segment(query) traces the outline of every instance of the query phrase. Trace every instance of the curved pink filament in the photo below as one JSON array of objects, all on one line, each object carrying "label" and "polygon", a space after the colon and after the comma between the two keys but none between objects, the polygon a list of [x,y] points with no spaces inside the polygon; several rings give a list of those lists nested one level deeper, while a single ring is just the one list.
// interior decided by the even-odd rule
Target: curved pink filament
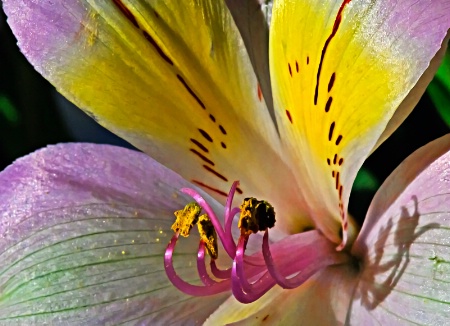
[{"label": "curved pink filament", "polygon": [[303,283],[310,277],[316,273],[321,267],[311,264],[297,275],[289,279],[285,277],[280,273],[278,271],[273,260],[269,247],[268,234],[268,230],[266,230],[264,235],[263,242],[263,253],[266,264],[269,272],[271,276],[275,279],[277,284],[286,289],[291,289],[295,288],[299,286]]},{"label": "curved pink filament", "polygon": [[230,289],[230,280],[226,280],[219,282],[214,283],[213,285],[205,286],[199,286],[190,284],[182,280],[176,273],[173,266],[172,258],[174,249],[179,236],[179,232],[177,232],[172,238],[167,247],[165,252],[164,259],[164,265],[167,276],[174,286],[178,288],[181,291],[189,295],[196,296],[206,296],[213,295],[219,293],[224,292]]},{"label": "curved pink filament", "polygon": [[215,262],[215,260],[211,260],[210,265],[212,274],[216,277],[222,279],[230,279],[231,277],[231,268],[225,269],[227,270],[222,270],[218,268]]},{"label": "curved pink filament", "polygon": [[228,195],[225,207],[225,224],[227,224],[227,218],[230,217],[231,209],[232,204],[234,196],[236,189],[239,184],[239,181],[234,181]]},{"label": "curved pink filament", "polygon": [[218,282],[212,279],[211,278],[207,272],[206,268],[205,259],[205,246],[204,242],[200,239],[199,247],[197,255],[197,267],[199,275],[201,280],[205,285],[210,286]]},{"label": "curved pink filament", "polygon": [[287,278],[281,274],[276,266],[271,254],[269,246],[268,231],[266,229],[263,239],[263,246],[262,244],[263,254],[267,268],[271,276],[275,279],[277,284],[286,289],[292,289],[301,285],[313,275],[322,269],[328,266],[342,263],[348,261],[348,256],[342,253],[336,253],[332,255],[328,252],[320,248],[318,243],[316,247],[317,251],[311,254],[306,254],[297,259],[289,257],[294,260],[287,264],[287,271],[292,274],[292,268],[299,264],[305,266],[300,270],[296,270],[297,274],[291,278]]},{"label": "curved pink filament", "polygon": [[233,259],[235,254],[236,248],[234,241],[230,241],[229,237],[226,236],[223,228],[214,212],[209,205],[203,198],[199,193],[192,189],[188,188],[182,188],[181,191],[186,194],[192,197],[203,209],[208,215],[217,233],[217,234],[221,241],[225,250],[229,256],[229,257]]},{"label": "curved pink filament", "polygon": [[250,303],[255,301],[258,299],[274,286],[276,283],[266,270],[259,269],[259,273],[254,274],[263,274],[259,279],[252,283],[249,283],[244,270],[244,252],[247,239],[243,237],[240,237],[236,252],[236,256],[233,262],[232,275],[232,292],[236,299],[242,303]]}]

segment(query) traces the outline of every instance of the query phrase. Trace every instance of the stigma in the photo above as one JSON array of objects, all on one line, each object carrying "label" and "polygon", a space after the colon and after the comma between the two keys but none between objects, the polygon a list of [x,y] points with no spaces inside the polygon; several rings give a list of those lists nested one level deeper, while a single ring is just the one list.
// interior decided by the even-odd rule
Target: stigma
[{"label": "stigma", "polygon": [[[250,303],[255,301],[277,284],[286,289],[297,288],[318,271],[328,266],[348,261],[348,257],[343,252],[337,253],[332,244],[315,230],[288,237],[273,245],[269,242],[269,229],[275,226],[275,209],[267,200],[259,200],[253,197],[245,198],[240,207],[233,207],[233,200],[235,192],[239,184],[236,180],[231,188],[225,204],[223,223],[200,194],[193,189],[183,187],[182,192],[192,197],[194,202],[189,203],[182,209],[175,212],[176,219],[171,228],[175,233],[168,245],[164,257],[164,263],[166,274],[174,286],[184,293],[194,296],[208,296],[231,290],[235,298],[242,303]],[[202,285],[190,284],[179,277],[174,268],[172,258],[180,234],[184,237],[190,236],[192,229],[196,224],[198,228],[199,238],[199,244],[197,256],[197,270]],[[261,251],[249,255],[245,253],[249,237],[255,235],[263,231]],[[219,269],[215,262],[219,255],[219,241],[230,261],[230,267],[226,269]],[[236,241],[232,232],[233,220],[239,215],[238,225],[240,235]],[[307,245],[294,251],[295,244],[300,236],[308,238]],[[210,267],[208,272],[205,254],[210,255]],[[276,255],[272,256],[271,246],[275,247],[274,251]]]}]

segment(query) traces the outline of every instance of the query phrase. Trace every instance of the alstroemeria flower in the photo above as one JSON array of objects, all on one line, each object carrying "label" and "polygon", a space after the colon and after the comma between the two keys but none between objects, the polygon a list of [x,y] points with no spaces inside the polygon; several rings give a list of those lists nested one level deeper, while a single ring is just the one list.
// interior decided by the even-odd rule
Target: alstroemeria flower
[{"label": "alstroemeria flower", "polygon": [[[82,144],[55,145],[24,157],[0,174],[0,324],[25,324],[223,324],[227,323],[380,324],[407,323],[444,324],[450,314],[449,242],[450,236],[450,135],[437,140],[411,155],[385,182],[373,200],[360,233],[346,210],[352,182],[363,161],[397,126],[411,110],[435,70],[441,47],[450,25],[450,0],[407,0],[275,1],[270,21],[269,46],[256,1],[210,0],[173,1],[129,0],[3,0],[3,6],[24,55],[58,90],[104,125],[146,153],[109,146]],[[174,213],[196,199],[212,220],[220,240],[217,264],[205,265],[204,247],[197,234],[179,240],[172,257]],[[247,196],[271,203],[276,213],[276,224],[268,231],[241,235],[232,219]]]}]

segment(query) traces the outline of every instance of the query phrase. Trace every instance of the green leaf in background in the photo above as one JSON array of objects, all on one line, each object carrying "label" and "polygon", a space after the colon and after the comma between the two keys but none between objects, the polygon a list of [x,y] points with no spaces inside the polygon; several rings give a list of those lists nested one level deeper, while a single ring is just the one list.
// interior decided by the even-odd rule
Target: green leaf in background
[{"label": "green leaf in background", "polygon": [[7,97],[1,94],[0,95],[0,115],[4,116],[8,122],[14,125],[18,123],[19,119],[18,111],[15,107]]},{"label": "green leaf in background", "polygon": [[450,50],[447,50],[447,52],[442,63],[430,85],[428,86],[427,91],[433,103],[437,109],[440,115],[447,125],[450,127]]},{"label": "green leaf in background", "polygon": [[362,190],[367,191],[375,191],[378,189],[380,185],[376,177],[368,169],[363,167],[359,171],[354,182],[353,186],[352,191],[360,191]]}]

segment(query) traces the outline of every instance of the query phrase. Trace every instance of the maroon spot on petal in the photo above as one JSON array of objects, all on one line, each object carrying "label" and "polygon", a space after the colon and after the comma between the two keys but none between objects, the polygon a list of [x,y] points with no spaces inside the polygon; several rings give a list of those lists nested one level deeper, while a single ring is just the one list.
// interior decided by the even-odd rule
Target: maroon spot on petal
[{"label": "maroon spot on petal", "polygon": [[347,4],[351,2],[351,0],[344,0],[341,5],[339,9],[333,26],[332,31],[328,38],[326,40],[324,45],[322,49],[318,70],[316,78],[316,83],[314,99],[314,104],[317,105],[318,93],[319,84],[320,76],[324,59],[327,49],[332,39],[333,39],[337,32],[339,27],[342,20],[342,14],[344,9]]},{"label": "maroon spot on petal", "polygon": [[192,138],[190,140],[202,150],[207,153],[210,151],[203,145],[203,144],[196,140]]},{"label": "maroon spot on petal", "polygon": [[296,69],[297,74],[299,71],[299,66],[297,61],[295,61]]},{"label": "maroon spot on petal", "polygon": [[262,101],[262,91],[260,87],[260,85],[258,82],[257,87],[257,93],[259,101]]},{"label": "maroon spot on petal", "polygon": [[179,75],[177,73],[177,77],[178,79],[183,85],[189,93],[198,103],[203,109],[206,109],[205,105],[203,103],[193,91],[187,84],[183,78]]},{"label": "maroon spot on petal", "polygon": [[309,56],[307,56],[307,61],[306,59],[307,66],[309,63]]},{"label": "maroon spot on petal", "polygon": [[219,125],[219,128],[222,133],[222,134],[227,135],[227,133],[223,126],[221,125]]},{"label": "maroon spot on petal", "polygon": [[292,70],[290,65],[288,62],[288,67],[291,78],[292,76]]},{"label": "maroon spot on petal", "polygon": [[221,174],[210,167],[206,165],[203,165],[203,166],[206,170],[210,172],[222,180],[227,182],[229,180],[226,177]]},{"label": "maroon spot on petal", "polygon": [[213,161],[212,161],[196,150],[191,148],[190,151],[195,154],[205,162],[213,166],[215,165]]},{"label": "maroon spot on petal", "polygon": [[335,154],[333,160],[333,164],[336,164],[337,160],[337,154]]},{"label": "maroon spot on petal", "polygon": [[335,122],[333,121],[330,126],[329,131],[329,133],[328,138],[330,142],[331,140],[332,139],[335,126]]},{"label": "maroon spot on petal", "polygon": [[325,107],[325,112],[329,112],[332,102],[333,98],[330,96],[327,101]]},{"label": "maroon spot on petal", "polygon": [[201,182],[196,180],[192,180],[192,182],[202,187],[217,193],[225,197],[228,197],[228,195],[227,193],[220,190],[207,185]]},{"label": "maroon spot on petal", "polygon": [[211,120],[211,121],[216,122],[216,118],[211,114],[209,116]]},{"label": "maroon spot on petal", "polygon": [[266,321],[268,319],[269,315],[266,315],[262,320],[262,321]]},{"label": "maroon spot on petal", "polygon": [[200,129],[198,129],[200,133],[201,133],[204,138],[210,142],[213,142],[213,140],[209,134],[205,131],[204,130],[199,128]]},{"label": "maroon spot on petal", "polygon": [[339,188],[339,197],[341,200],[342,196],[343,186],[341,185]]},{"label": "maroon spot on petal", "polygon": [[221,144],[222,148],[226,149],[227,147],[225,143],[223,142],[221,142]]},{"label": "maroon spot on petal", "polygon": [[286,110],[286,114],[291,124],[293,123],[292,117],[289,110]]},{"label": "maroon spot on petal", "polygon": [[331,163],[330,160],[331,159],[327,158],[327,163],[330,167]]},{"label": "maroon spot on petal", "polygon": [[343,163],[344,159],[342,158],[341,157],[338,163],[340,167]]},{"label": "maroon spot on petal", "polygon": [[340,174],[338,171],[336,174],[336,190],[340,189],[339,188],[339,180]]},{"label": "maroon spot on petal", "polygon": [[335,144],[338,145],[339,145],[343,137],[342,135],[339,135],[337,139],[336,140]]},{"label": "maroon spot on petal", "polygon": [[332,174],[333,179],[335,176],[335,171],[333,169]]},{"label": "maroon spot on petal", "polygon": [[236,192],[240,193],[238,194],[243,194],[243,192],[238,186],[236,189]]}]

